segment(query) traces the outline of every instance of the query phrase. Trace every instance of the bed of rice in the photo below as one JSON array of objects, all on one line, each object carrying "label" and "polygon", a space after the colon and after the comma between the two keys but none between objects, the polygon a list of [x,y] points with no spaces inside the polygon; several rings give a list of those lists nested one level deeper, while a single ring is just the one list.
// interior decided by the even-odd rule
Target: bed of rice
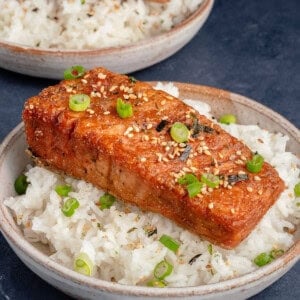
[{"label": "bed of rice", "polygon": [[172,0],[164,4],[141,0],[86,0],[83,5],[81,0],[56,1],[42,0],[0,0],[0,39],[35,47],[46,48],[73,49],[92,49],[124,45],[136,42],[145,38],[150,37],[169,30],[188,16],[201,4],[202,0]]},{"label": "bed of rice", "polygon": [[[25,195],[6,199],[5,204],[13,210],[18,224],[24,228],[24,234],[29,241],[49,243],[52,252],[51,259],[72,269],[74,258],[81,252],[87,253],[95,265],[93,276],[106,280],[116,281],[122,284],[137,285],[144,285],[152,276],[155,265],[165,259],[174,265],[174,271],[166,280],[169,286],[192,286],[212,283],[232,278],[249,272],[258,267],[252,261],[258,254],[276,249],[287,249],[293,244],[293,235],[287,231],[293,231],[300,218],[299,200],[294,197],[293,187],[299,180],[300,168],[300,161],[295,155],[284,151],[288,137],[279,133],[273,134],[256,126],[230,125],[223,125],[225,129],[233,135],[245,141],[252,149],[263,155],[268,162],[274,166],[285,181],[286,188],[276,203],[268,212],[248,238],[233,250],[225,250],[216,246],[209,246],[208,242],[179,227],[169,220],[157,214],[142,212],[137,208],[118,201],[109,209],[100,210],[96,203],[104,191],[99,190],[86,182],[67,177],[62,177],[39,167],[29,167],[27,174],[30,184]],[[71,185],[73,190],[70,195],[80,201],[80,206],[72,217],[65,217],[61,211],[62,198],[54,191],[55,186],[64,183]],[[158,241],[162,234],[167,234],[180,242],[180,247],[177,254],[169,250]],[[201,113],[211,117],[209,113],[210,109],[209,105],[193,100],[185,100],[186,103],[196,108]],[[166,85],[159,84],[157,88],[165,90],[178,97],[178,90],[171,83]],[[149,237],[144,230],[149,227],[157,227],[157,233]],[[193,264],[188,263],[196,254],[201,254]]]}]

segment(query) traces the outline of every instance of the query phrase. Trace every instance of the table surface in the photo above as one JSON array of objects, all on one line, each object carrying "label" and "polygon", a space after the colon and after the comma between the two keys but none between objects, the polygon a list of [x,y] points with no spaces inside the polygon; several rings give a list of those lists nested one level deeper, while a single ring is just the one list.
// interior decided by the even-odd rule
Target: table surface
[{"label": "table surface", "polygon": [[[224,89],[247,96],[271,108],[281,114],[299,128],[300,94],[299,62],[300,36],[300,0],[251,0],[216,0],[212,13],[204,26],[191,42],[171,58],[144,70],[131,74],[141,80],[161,80],[187,82],[212,86]],[[40,299],[41,295],[43,299],[69,299],[69,297],[50,286],[25,267],[12,251],[0,233],[1,254],[0,259],[0,299]],[[21,120],[21,112],[23,103],[26,98],[36,94],[43,88],[57,82],[53,80],[42,79],[26,76],[0,69],[0,90],[1,94],[0,119],[0,142]],[[286,275],[252,299],[300,299],[300,263],[298,262]]]}]

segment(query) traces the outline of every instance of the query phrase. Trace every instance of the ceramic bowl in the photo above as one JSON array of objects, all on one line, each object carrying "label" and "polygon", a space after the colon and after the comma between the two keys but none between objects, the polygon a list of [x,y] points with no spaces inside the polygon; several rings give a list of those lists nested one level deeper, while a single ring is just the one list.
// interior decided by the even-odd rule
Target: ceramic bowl
[{"label": "ceramic bowl", "polygon": [[154,37],[126,46],[106,48],[94,50],[77,50],[40,49],[35,47],[30,47],[14,43],[10,43],[0,39],[0,67],[16,72],[38,77],[61,79],[63,75],[63,71],[71,66],[78,65],[84,65],[88,70],[96,66],[102,66],[119,73],[130,73],[145,68],[161,61],[172,55],[189,42],[196,34],[205,22],[211,11],[214,0],[204,0],[195,12],[182,22],[169,31]]},{"label": "ceramic bowl", "polygon": [[[36,244],[31,244],[25,240],[20,229],[16,224],[9,209],[3,203],[4,198],[14,194],[13,187],[14,180],[22,171],[29,161],[24,152],[26,147],[23,124],[19,124],[6,138],[0,148],[0,184],[1,188],[0,199],[0,223],[2,233],[14,251],[29,268],[50,284],[72,297],[86,299],[138,299],[182,299],[223,299],[231,297],[235,299],[245,299],[259,292],[281,277],[299,260],[300,253],[299,226],[295,235],[295,242],[290,249],[272,263],[257,270],[237,278],[213,284],[192,287],[159,289],[139,286],[128,286],[83,276],[56,263],[48,258],[46,248]],[[236,94],[221,90],[203,86],[175,83],[180,91],[180,98],[199,99],[210,104],[212,108],[212,113],[217,117],[225,113],[230,112],[237,115],[240,124],[259,124],[266,129],[275,132],[279,131],[289,136],[288,150],[299,155],[300,145],[300,132],[285,119],[273,111],[252,100]]]}]

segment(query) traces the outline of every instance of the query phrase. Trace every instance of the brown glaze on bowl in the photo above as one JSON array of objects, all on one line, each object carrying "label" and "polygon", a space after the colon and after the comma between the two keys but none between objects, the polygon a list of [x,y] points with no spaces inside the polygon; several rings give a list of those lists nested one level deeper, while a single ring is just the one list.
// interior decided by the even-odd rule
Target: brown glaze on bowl
[{"label": "brown glaze on bowl", "polygon": [[[14,194],[13,187],[14,181],[29,161],[24,152],[27,146],[25,140],[23,124],[19,124],[6,138],[0,146],[0,181],[1,185],[0,202],[0,219],[1,231],[12,248],[25,264],[43,279],[72,297],[86,299],[133,299],[172,299],[176,298],[193,299],[224,299],[230,297],[234,299],[244,299],[256,294],[284,275],[300,258],[300,235],[299,224],[295,236],[295,242],[290,249],[273,262],[257,270],[236,278],[213,284],[191,287],[161,289],[138,286],[129,286],[84,276],[66,268],[49,259],[46,247],[39,244],[31,244],[25,240],[21,231],[15,222],[8,208],[3,204],[3,200],[7,197]],[[299,156],[300,148],[300,133],[298,129],[277,113],[256,102],[245,97],[222,90],[210,87],[179,83],[174,84],[180,89],[180,98],[199,99],[211,105],[213,114],[217,117],[228,112],[235,114],[241,124],[257,124],[273,133],[279,131],[289,136],[288,150]]]}]

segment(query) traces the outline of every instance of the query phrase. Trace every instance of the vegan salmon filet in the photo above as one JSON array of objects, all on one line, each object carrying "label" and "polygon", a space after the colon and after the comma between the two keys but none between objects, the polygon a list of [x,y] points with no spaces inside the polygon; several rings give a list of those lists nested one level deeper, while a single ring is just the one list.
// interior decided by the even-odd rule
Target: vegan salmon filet
[{"label": "vegan salmon filet", "polygon": [[[48,168],[85,180],[127,202],[136,205],[144,210],[158,213],[174,221],[183,227],[212,242],[225,248],[232,248],[238,245],[253,229],[277,198],[284,188],[284,184],[273,167],[265,162],[260,173],[254,174],[247,171],[246,163],[253,155],[250,149],[241,142],[227,133],[219,126],[176,98],[164,92],[153,89],[149,84],[137,81],[130,77],[113,73],[103,68],[97,68],[86,73],[82,78],[63,81],[57,85],[46,88],[37,96],[28,99],[24,106],[23,117],[29,149],[38,162]],[[204,186],[196,196],[190,197],[185,186],[177,181],[186,174],[192,174],[200,178],[203,173],[216,175],[219,179],[219,185],[215,187]],[[69,107],[69,97],[75,94],[88,94],[91,100],[89,108],[81,112],[72,111]],[[175,122],[180,122],[186,125],[190,132],[188,141],[183,143],[174,142],[170,134],[170,129]],[[132,105],[133,115],[127,118],[122,118],[117,114],[116,103],[118,98]]]}]

